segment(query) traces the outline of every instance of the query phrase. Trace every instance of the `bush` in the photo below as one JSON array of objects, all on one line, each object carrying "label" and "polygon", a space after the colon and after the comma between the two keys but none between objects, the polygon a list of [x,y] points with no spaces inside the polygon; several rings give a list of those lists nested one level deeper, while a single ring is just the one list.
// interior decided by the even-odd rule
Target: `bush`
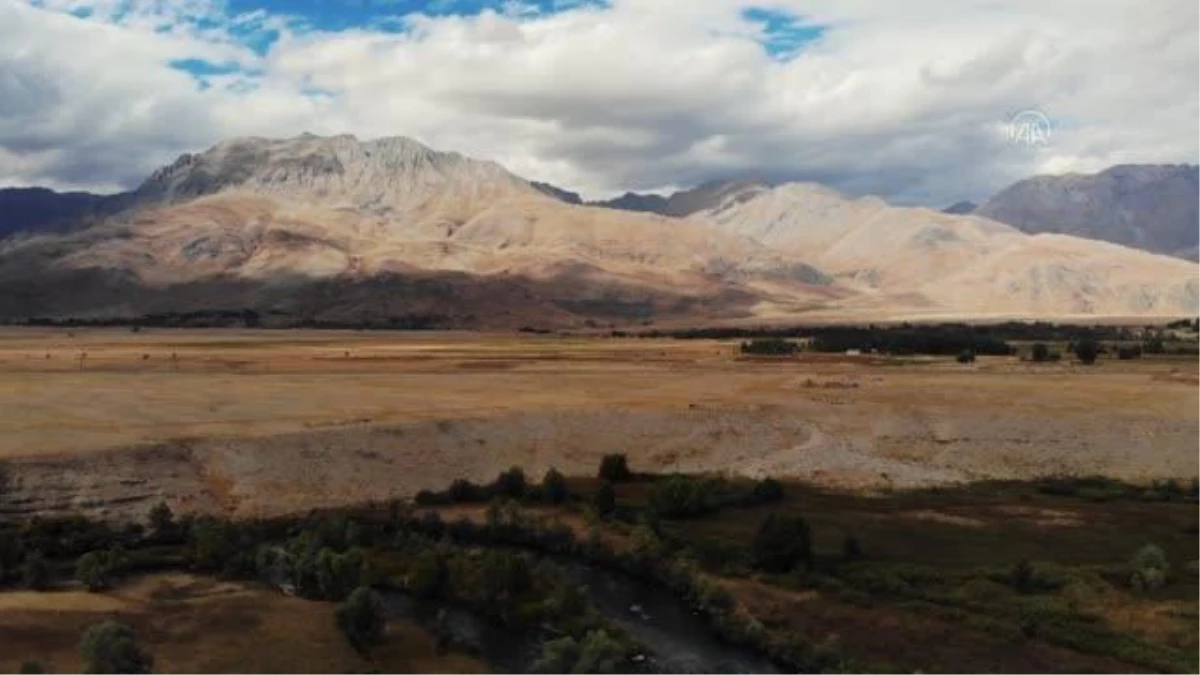
[{"label": "bush", "polygon": [[1083,338],[1074,344],[1074,352],[1077,358],[1084,364],[1089,365],[1094,364],[1098,357],[1100,350],[1098,343],[1094,340],[1090,338]]},{"label": "bush", "polygon": [[510,497],[514,499],[520,499],[525,495],[527,484],[523,470],[519,467],[514,466],[507,471],[500,474],[495,481],[496,492],[501,495]]},{"label": "bush", "polygon": [[442,594],[448,579],[448,570],[445,560],[437,551],[426,549],[419,554],[408,576],[407,585],[409,591],[419,598],[428,599],[437,597]]},{"label": "bush", "polygon": [[812,565],[811,532],[808,523],[801,517],[778,516],[772,513],[761,524],[751,546],[751,554],[753,563],[756,568],[769,573],[785,573],[791,571],[801,564],[808,568]]},{"label": "bush", "polygon": [[848,562],[858,560],[863,557],[863,551],[860,543],[858,539],[852,535],[848,535],[843,539],[842,548],[842,559]]},{"label": "bush", "polygon": [[631,476],[626,457],[624,454],[608,454],[603,457],[598,472],[598,477],[611,483],[616,483],[628,480]]},{"label": "bush", "polygon": [[18,672],[23,675],[39,675],[45,672],[44,666],[38,660],[27,660],[22,662]]},{"label": "bush", "polygon": [[588,631],[581,643],[569,635],[544,643],[541,656],[534,667],[534,672],[545,673],[613,673],[622,672],[623,650],[619,643],[602,630]]},{"label": "bush", "polygon": [[1146,545],[1140,549],[1133,558],[1130,565],[1133,571],[1130,576],[1130,584],[1134,589],[1144,592],[1155,590],[1165,585],[1168,579],[1169,565],[1162,549],[1154,545]]},{"label": "bush", "polygon": [[134,631],[127,625],[111,620],[90,626],[82,637],[79,648],[83,659],[83,670],[87,673],[109,674],[120,673],[138,674],[151,672],[153,658],[138,645]]},{"label": "bush", "polygon": [[740,346],[740,351],[744,354],[767,355],[791,355],[800,352],[800,345],[793,341],[780,338],[767,338],[765,339],[756,339],[746,342],[742,342]]},{"label": "bush", "polygon": [[149,521],[152,532],[156,538],[164,538],[174,535],[175,531],[175,525],[173,512],[165,502],[159,502],[149,513]]},{"label": "bush", "polygon": [[382,601],[372,590],[366,587],[358,587],[338,607],[335,614],[336,624],[355,650],[364,655],[368,654],[372,647],[382,642],[385,623]]},{"label": "bush", "polygon": [[772,478],[766,478],[766,479],[756,482],[752,490],[751,498],[754,504],[758,505],[779,502],[784,498],[784,488],[781,482]]},{"label": "bush", "polygon": [[448,496],[449,500],[456,503],[476,501],[482,497],[482,490],[472,482],[464,479],[456,479],[451,484],[448,490]]},{"label": "bush", "polygon": [[569,495],[567,485],[564,476],[554,468],[550,468],[546,473],[542,481],[542,496],[548,502],[554,504],[559,504],[565,501]]},{"label": "bush", "polygon": [[677,474],[656,481],[649,503],[659,515],[669,518],[692,517],[714,511],[717,506],[714,486],[710,481]]},{"label": "bush", "polygon": [[956,358],[957,362],[961,364],[965,364],[974,363],[976,360],[976,356],[974,351],[970,349],[965,349],[959,353]]},{"label": "bush", "polygon": [[605,482],[600,487],[595,494],[593,498],[593,506],[597,514],[603,517],[611,514],[615,509],[615,492],[611,482]]},{"label": "bush", "polygon": [[89,552],[80,557],[76,565],[76,579],[84,584],[90,591],[95,592],[110,587],[123,564],[123,556],[117,551],[107,550]]}]

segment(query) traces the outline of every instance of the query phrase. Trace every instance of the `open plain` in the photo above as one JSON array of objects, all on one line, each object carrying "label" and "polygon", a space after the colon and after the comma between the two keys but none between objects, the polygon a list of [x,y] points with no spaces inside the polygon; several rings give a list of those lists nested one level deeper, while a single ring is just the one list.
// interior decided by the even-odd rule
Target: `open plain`
[{"label": "open plain", "polygon": [[589,474],[604,453],[626,453],[635,469],[787,477],[826,486],[872,491],[995,478],[1101,474],[1135,482],[1161,478],[1190,479],[1197,476],[1198,399],[1196,359],[1148,358],[1133,362],[1103,359],[1095,366],[1026,363],[1015,357],[984,357],[967,366],[948,358],[896,358],[819,354],[780,359],[740,358],[735,341],[646,339],[547,335],[401,332],[10,328],[0,332],[0,459],[9,468],[12,509],[26,513],[82,512],[106,518],[138,516],[163,499],[178,512],[220,512],[241,517],[412,496],[422,488],[440,489],[455,479],[488,480],[514,464],[537,476],[552,465],[569,474]]}]

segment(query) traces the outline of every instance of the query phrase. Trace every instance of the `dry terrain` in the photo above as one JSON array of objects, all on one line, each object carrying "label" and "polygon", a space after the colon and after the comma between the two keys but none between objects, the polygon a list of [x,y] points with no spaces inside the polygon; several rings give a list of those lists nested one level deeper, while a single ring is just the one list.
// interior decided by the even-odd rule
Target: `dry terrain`
[{"label": "dry terrain", "polygon": [[370,663],[352,649],[334,623],[335,604],[293,598],[263,587],[171,572],[139,578],[109,593],[97,594],[81,590],[48,592],[8,591],[0,596],[0,672],[16,672],[22,661],[37,660],[50,672],[80,672],[82,665],[78,650],[79,638],[90,625],[113,618],[134,627],[141,645],[154,656],[154,673],[214,672],[365,672],[373,667],[380,672],[481,672],[484,665],[457,654],[437,654],[435,638],[411,621],[389,621],[385,644],[376,650]]},{"label": "dry terrain", "polygon": [[634,468],[786,476],[826,485],[871,489],[1053,474],[1104,474],[1128,480],[1197,477],[1198,399],[1196,360],[1103,361],[1095,366],[1021,363],[1017,358],[984,358],[970,366],[947,359],[891,359],[812,354],[785,360],[742,360],[733,342],[581,338],[503,334],[191,330],[7,329],[0,333],[0,457],[9,465],[11,508],[24,512],[82,511],[105,517],[139,515],[163,498],[178,511],[218,511],[249,516],[410,495],[423,488],[440,488],[459,476],[481,481],[514,464],[538,475],[551,465],[572,474],[590,474],[604,452],[627,452]]}]

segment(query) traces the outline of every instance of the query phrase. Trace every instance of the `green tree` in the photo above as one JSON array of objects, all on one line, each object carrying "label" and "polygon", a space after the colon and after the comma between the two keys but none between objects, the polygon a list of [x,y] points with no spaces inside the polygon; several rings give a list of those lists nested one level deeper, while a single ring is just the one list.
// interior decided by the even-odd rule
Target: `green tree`
[{"label": "green tree", "polygon": [[607,454],[602,459],[598,473],[598,477],[611,483],[616,483],[628,480],[631,476],[626,456],[623,454]]},{"label": "green tree", "polygon": [[223,569],[236,550],[236,541],[233,525],[212,517],[203,517],[195,521],[189,529],[188,551],[194,566],[201,570],[218,571]]},{"label": "green tree", "polygon": [[386,622],[382,601],[376,593],[367,587],[359,587],[349,594],[346,600],[338,606],[335,615],[337,625],[355,650],[366,656],[372,647],[382,642]]},{"label": "green tree", "polygon": [[716,506],[714,484],[710,481],[679,474],[675,474],[656,481],[650,499],[650,503],[656,512],[665,518],[697,516],[714,510]]},{"label": "green tree", "polygon": [[532,574],[528,562],[523,555],[503,550],[489,550],[484,554],[481,564],[481,589],[486,599],[499,605],[503,612],[508,604],[532,587]]},{"label": "green tree", "polygon": [[149,522],[153,535],[158,538],[162,538],[172,536],[175,531],[174,515],[171,509],[164,501],[160,501],[157,505],[153,507],[149,513]]},{"label": "green tree", "polygon": [[568,490],[565,477],[554,468],[550,468],[543,477],[542,484],[542,490],[544,498],[549,502],[555,504],[561,504],[568,498]]},{"label": "green tree", "polygon": [[78,560],[76,566],[76,579],[86,585],[89,591],[98,591],[110,587],[121,563],[121,555],[113,551],[93,551],[83,554]]},{"label": "green tree", "polygon": [[605,482],[600,487],[595,494],[593,498],[593,506],[598,515],[602,516],[607,516],[615,510],[616,503],[615,498],[615,491],[611,482]]},{"label": "green tree", "polygon": [[970,349],[965,349],[960,352],[956,358],[957,362],[963,364],[974,363],[976,360],[976,355],[974,351]]},{"label": "green tree", "polygon": [[27,555],[21,567],[21,574],[24,585],[30,589],[43,590],[48,587],[50,580],[50,571],[44,556],[40,551],[34,550]]},{"label": "green tree", "polygon": [[19,671],[22,675],[39,675],[45,672],[44,666],[38,660],[26,660],[21,663]]},{"label": "green tree", "polygon": [[772,573],[786,573],[801,565],[811,567],[812,560],[811,545],[811,532],[808,523],[802,517],[780,516],[771,514],[762,522],[751,545],[751,555],[755,568]]},{"label": "green tree", "polygon": [[82,637],[79,648],[83,659],[85,673],[108,674],[127,673],[132,674],[151,673],[153,658],[138,645],[134,631],[128,625],[109,620],[90,626]]},{"label": "green tree", "polygon": [[515,466],[506,471],[501,473],[495,481],[497,492],[501,495],[507,496],[515,499],[519,499],[524,496],[527,486],[526,476],[520,467]]},{"label": "green tree", "polygon": [[1075,344],[1074,351],[1077,358],[1084,364],[1089,365],[1094,364],[1098,357],[1099,353],[1099,345],[1094,339],[1088,338],[1082,338]]}]

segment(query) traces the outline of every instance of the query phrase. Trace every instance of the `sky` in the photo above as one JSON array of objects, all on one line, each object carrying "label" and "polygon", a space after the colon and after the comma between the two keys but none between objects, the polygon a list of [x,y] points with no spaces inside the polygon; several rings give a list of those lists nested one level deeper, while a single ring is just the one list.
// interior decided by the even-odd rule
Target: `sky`
[{"label": "sky", "polygon": [[1200,154],[1200,18],[1196,0],[432,0],[0,0],[0,187],[33,185],[107,192],[133,188],[157,167],[231,137],[350,133],[364,139],[406,135],[436,149],[497,161],[520,175],[604,199],[628,190],[661,192],[724,178],[818,181],[852,195],[875,194],[895,203],[943,206],[961,199],[979,200],[1033,173],[1094,172],[1118,163],[1196,163]]}]

